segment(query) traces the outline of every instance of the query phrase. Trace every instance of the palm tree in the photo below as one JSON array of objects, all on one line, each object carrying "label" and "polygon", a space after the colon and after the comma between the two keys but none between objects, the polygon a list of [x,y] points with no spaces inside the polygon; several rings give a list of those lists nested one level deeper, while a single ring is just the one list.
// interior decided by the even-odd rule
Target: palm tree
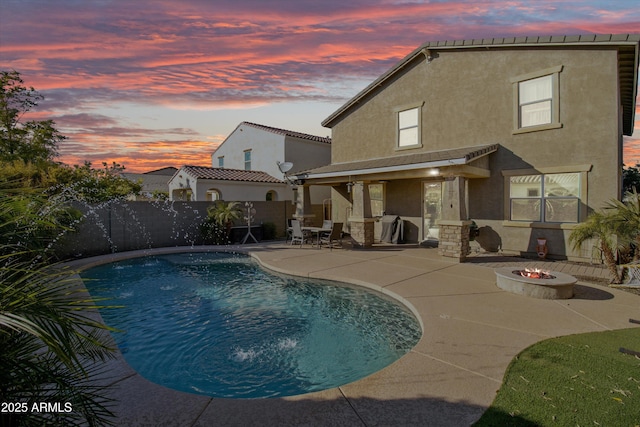
[{"label": "palm tree", "polygon": [[622,258],[632,259],[636,261],[640,258],[640,195],[634,190],[632,193],[626,193],[624,201],[612,200],[606,205],[604,211],[592,213],[585,222],[577,226],[572,232],[569,239],[575,249],[580,248],[587,240],[597,239],[606,264],[612,275],[612,283],[617,284],[622,283],[626,271],[619,272],[616,257],[616,252]]},{"label": "palm tree", "polygon": [[[0,325],[0,401],[27,404],[27,413],[12,414],[2,413],[2,425],[111,425],[110,399],[102,396],[102,388],[91,380],[105,370],[104,360],[114,357],[114,348],[106,326],[94,319],[96,305],[86,293],[78,280],[74,280],[71,271],[50,264],[49,244],[63,227],[60,215],[64,216],[66,211],[47,207],[48,200],[34,192],[0,191]],[[59,402],[65,405],[60,412],[44,413],[33,411],[31,405],[40,402]]]},{"label": "palm tree", "polygon": [[569,237],[569,242],[572,243],[574,249],[580,249],[585,242],[595,239],[599,240],[599,248],[603,254],[605,263],[612,275],[612,283],[621,283],[621,276],[617,266],[614,247],[616,243],[614,239],[616,230],[611,213],[597,212],[593,212],[586,221],[578,225],[571,233]]},{"label": "palm tree", "polygon": [[108,407],[112,400],[101,395],[102,387],[92,383],[92,378],[104,372],[106,360],[114,357],[114,350],[106,327],[90,317],[97,307],[88,295],[82,291],[78,282],[71,279],[70,271],[42,265],[34,268],[30,261],[23,259],[11,259],[11,254],[0,257],[0,329],[0,393],[3,402],[27,403],[29,410],[34,402],[67,402],[71,411],[47,414],[32,411],[22,414],[14,414],[8,425],[99,425],[110,425],[112,414]]},{"label": "palm tree", "polygon": [[613,219],[617,230],[617,234],[622,245],[630,251],[634,262],[640,260],[640,195],[635,189],[631,192],[626,192],[623,201],[613,200],[605,207],[613,212]]},{"label": "palm tree", "polygon": [[206,237],[212,238],[216,244],[227,243],[229,242],[230,232],[233,225],[234,221],[242,217],[242,211],[240,202],[231,202],[227,203],[219,202],[207,209],[208,216],[203,225],[203,232]]}]

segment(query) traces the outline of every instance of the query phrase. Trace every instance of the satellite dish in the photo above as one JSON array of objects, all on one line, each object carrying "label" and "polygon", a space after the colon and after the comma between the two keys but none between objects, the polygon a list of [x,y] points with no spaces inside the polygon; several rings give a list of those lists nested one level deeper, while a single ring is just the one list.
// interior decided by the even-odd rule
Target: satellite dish
[{"label": "satellite dish", "polygon": [[282,173],[285,174],[290,171],[293,167],[293,163],[289,162],[277,162],[279,168]]}]

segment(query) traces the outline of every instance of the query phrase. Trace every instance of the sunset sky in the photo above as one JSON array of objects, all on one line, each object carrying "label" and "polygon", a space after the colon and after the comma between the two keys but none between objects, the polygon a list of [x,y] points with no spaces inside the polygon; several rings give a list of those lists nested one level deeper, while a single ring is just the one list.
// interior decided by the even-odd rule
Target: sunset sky
[{"label": "sunset sky", "polygon": [[[89,160],[99,167],[103,161],[123,163],[129,172],[142,172],[167,166],[196,165],[210,166],[210,154],[240,122],[247,121],[323,136],[331,133],[319,123],[420,44],[431,41],[514,36],[640,33],[640,9],[637,0],[562,1],[498,0],[473,1],[433,0],[106,0],[0,0],[0,70],[19,70],[27,86],[32,86],[46,97],[36,111],[39,119],[51,118],[67,139],[60,147],[60,160],[73,165]],[[635,135],[625,138],[625,164],[640,163],[640,110],[636,107]]]}]

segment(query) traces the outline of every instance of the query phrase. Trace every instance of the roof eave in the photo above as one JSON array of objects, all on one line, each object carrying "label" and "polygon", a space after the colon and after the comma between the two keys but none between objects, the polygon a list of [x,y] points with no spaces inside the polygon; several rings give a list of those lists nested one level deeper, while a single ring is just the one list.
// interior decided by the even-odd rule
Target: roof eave
[{"label": "roof eave", "polygon": [[333,178],[345,176],[355,176],[372,174],[377,173],[382,173],[421,169],[437,168],[441,167],[459,165],[463,165],[467,163],[466,158],[462,157],[460,158],[425,162],[413,164],[390,166],[374,168],[350,170],[346,171],[330,172],[313,174],[305,173],[296,176],[298,179]]},{"label": "roof eave", "polygon": [[[381,174],[426,169],[433,169],[446,167],[465,166],[472,162],[497,151],[499,146],[498,144],[493,144],[451,158],[443,158],[412,163],[405,163],[393,165],[383,166],[361,167],[353,169],[346,168],[342,170],[325,172],[313,172],[314,169],[291,175],[299,179],[318,179],[337,178],[350,176],[360,176],[376,174]],[[344,163],[345,167],[353,163]]]}]

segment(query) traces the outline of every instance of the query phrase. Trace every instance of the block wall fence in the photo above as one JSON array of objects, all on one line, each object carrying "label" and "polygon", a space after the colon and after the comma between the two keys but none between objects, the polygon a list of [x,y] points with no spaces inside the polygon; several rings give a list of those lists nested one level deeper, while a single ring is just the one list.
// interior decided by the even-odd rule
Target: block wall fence
[{"label": "block wall fence", "polygon": [[[68,232],[60,238],[55,249],[60,259],[79,258],[126,251],[162,247],[201,245],[205,243],[199,230],[207,215],[207,210],[215,202],[178,202],[118,201],[95,206],[73,206],[82,212],[83,216],[76,232]],[[252,225],[258,225],[268,222],[275,224],[277,238],[283,238],[286,233],[287,219],[292,219],[296,207],[289,201],[265,202],[253,202],[255,213]],[[321,225],[323,217],[322,205],[312,205],[312,211],[316,215],[311,222],[315,225]],[[245,221],[241,219],[236,221],[236,225],[246,225]]]}]

